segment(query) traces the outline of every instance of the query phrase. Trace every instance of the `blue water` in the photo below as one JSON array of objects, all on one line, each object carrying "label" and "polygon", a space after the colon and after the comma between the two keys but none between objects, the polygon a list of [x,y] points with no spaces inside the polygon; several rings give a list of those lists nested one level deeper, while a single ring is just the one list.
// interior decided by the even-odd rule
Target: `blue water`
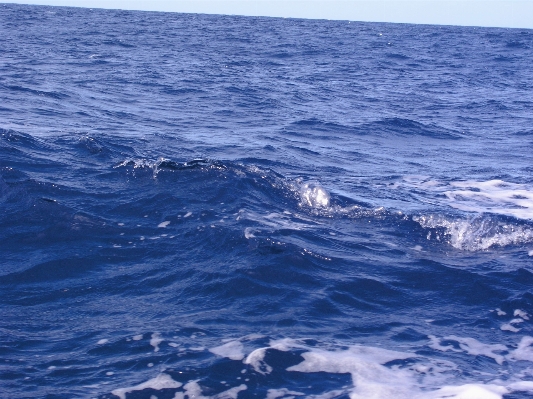
[{"label": "blue water", "polygon": [[0,398],[182,399],[186,398],[521,399],[533,396],[533,35],[532,30],[410,25],[59,8],[2,4],[0,16]]}]

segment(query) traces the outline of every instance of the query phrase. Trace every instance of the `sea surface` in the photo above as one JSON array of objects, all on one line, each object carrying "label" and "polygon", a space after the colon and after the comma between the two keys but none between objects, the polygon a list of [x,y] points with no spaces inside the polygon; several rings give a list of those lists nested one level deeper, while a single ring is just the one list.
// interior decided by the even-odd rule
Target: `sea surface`
[{"label": "sea surface", "polygon": [[0,398],[192,399],[299,398],[330,399],[525,399],[533,396],[533,30],[396,24],[103,10],[1,4],[0,9]]}]

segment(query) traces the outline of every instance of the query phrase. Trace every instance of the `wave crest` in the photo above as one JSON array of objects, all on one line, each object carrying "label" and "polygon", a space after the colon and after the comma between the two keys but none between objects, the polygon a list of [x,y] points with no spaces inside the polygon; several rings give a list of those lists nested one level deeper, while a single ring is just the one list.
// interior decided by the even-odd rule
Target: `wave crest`
[{"label": "wave crest", "polygon": [[315,208],[326,208],[330,206],[330,195],[328,191],[318,183],[312,182],[302,184],[300,191],[301,204]]},{"label": "wave crest", "polygon": [[487,216],[479,215],[470,218],[450,217],[438,214],[436,215],[426,215],[414,216],[412,219],[423,227],[430,230],[427,239],[446,240],[455,248],[470,251],[486,250],[495,246],[501,246],[525,244],[533,241],[533,229],[526,225],[522,225],[515,223],[501,221]]}]

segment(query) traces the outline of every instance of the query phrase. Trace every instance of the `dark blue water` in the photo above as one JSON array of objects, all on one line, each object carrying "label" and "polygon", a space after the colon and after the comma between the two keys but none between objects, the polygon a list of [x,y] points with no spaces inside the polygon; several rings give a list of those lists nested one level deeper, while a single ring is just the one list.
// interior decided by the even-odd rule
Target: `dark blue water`
[{"label": "dark blue water", "polygon": [[533,396],[533,34],[531,30],[408,25],[0,5],[0,398],[180,399],[184,398],[519,399]]}]

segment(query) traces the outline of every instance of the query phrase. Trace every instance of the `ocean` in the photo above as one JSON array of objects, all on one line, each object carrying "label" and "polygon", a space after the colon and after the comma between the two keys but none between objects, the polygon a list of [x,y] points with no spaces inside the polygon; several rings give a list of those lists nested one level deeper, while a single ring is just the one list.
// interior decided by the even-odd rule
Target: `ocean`
[{"label": "ocean", "polygon": [[533,30],[184,14],[0,4],[0,398],[196,399],[297,398],[330,399],[523,399],[533,397]]}]

